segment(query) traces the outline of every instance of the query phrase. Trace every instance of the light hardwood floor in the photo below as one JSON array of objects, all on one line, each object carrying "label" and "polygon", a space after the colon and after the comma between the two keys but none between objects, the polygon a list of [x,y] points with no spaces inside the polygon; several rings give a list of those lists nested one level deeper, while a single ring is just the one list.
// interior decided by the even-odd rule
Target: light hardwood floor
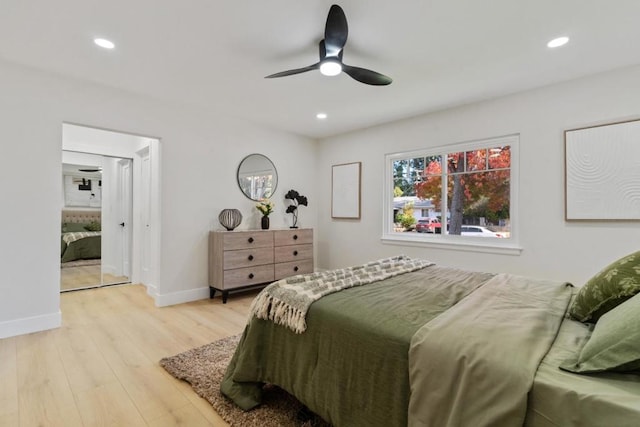
[{"label": "light hardwood floor", "polygon": [[103,284],[120,283],[125,283],[129,281],[126,276],[116,276],[106,273],[103,276],[101,266],[99,263],[98,265],[81,266],[61,268],[61,291],[91,287],[97,287]]},{"label": "light hardwood floor", "polygon": [[196,395],[189,385],[170,376],[158,363],[160,359],[243,331],[250,304],[257,291],[232,295],[224,306],[219,298],[157,309],[142,285],[124,285],[61,294],[62,328],[0,340],[0,426],[185,426],[227,426],[207,402]]}]

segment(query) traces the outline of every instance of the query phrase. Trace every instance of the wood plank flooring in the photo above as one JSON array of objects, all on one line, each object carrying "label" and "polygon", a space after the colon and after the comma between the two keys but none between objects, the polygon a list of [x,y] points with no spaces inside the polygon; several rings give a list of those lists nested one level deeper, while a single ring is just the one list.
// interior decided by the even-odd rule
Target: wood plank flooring
[{"label": "wood plank flooring", "polygon": [[160,359],[241,332],[245,325],[250,303],[258,291],[232,295],[224,306],[219,298],[157,309],[142,285],[123,285],[61,294],[62,328],[0,340],[0,426],[154,426],[228,426],[207,402],[196,395],[189,385],[170,376],[158,363]]},{"label": "wood plank flooring", "polygon": [[98,287],[104,284],[126,283],[130,280],[125,276],[115,276],[108,273],[102,274],[101,265],[97,265],[81,266],[61,268],[61,291],[86,288],[91,287]]}]

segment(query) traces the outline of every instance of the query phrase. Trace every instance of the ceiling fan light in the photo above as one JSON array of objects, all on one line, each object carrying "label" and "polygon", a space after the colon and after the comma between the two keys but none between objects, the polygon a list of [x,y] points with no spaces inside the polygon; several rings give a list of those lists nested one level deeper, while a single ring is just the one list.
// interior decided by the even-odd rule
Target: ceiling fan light
[{"label": "ceiling fan light", "polygon": [[334,60],[326,60],[321,63],[320,67],[320,71],[323,75],[328,76],[335,76],[341,73],[342,69],[341,65],[338,61]]}]

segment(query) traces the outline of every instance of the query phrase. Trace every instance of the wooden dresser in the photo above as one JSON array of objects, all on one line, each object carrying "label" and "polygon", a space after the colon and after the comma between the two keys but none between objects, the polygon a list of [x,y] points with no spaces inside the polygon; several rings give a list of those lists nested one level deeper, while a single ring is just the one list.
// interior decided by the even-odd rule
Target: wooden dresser
[{"label": "wooden dresser", "polygon": [[314,271],[313,258],[313,229],[284,229],[280,230],[218,231],[211,231],[209,238],[209,276],[210,298],[214,297],[216,290],[222,291],[223,303],[226,303],[229,291],[252,287],[263,286],[277,280],[298,274],[310,273]]}]

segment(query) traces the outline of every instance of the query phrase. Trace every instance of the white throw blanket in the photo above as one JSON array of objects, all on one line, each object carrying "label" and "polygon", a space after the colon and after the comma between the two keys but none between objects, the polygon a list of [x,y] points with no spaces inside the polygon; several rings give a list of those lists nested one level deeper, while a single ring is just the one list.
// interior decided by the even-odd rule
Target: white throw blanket
[{"label": "white throw blanket", "polygon": [[63,233],[62,237],[65,243],[69,244],[73,242],[87,237],[100,236],[102,232],[94,232],[88,231],[86,232],[73,232]]},{"label": "white throw blanket", "polygon": [[306,329],[306,314],[311,304],[326,295],[348,288],[365,285],[405,273],[415,271],[434,264],[426,260],[414,259],[401,255],[394,257],[382,259],[357,266],[347,268],[291,277],[275,282],[268,286],[256,297],[251,306],[249,320],[254,316],[261,319],[270,320],[277,324],[285,326],[297,333],[303,333]]}]

